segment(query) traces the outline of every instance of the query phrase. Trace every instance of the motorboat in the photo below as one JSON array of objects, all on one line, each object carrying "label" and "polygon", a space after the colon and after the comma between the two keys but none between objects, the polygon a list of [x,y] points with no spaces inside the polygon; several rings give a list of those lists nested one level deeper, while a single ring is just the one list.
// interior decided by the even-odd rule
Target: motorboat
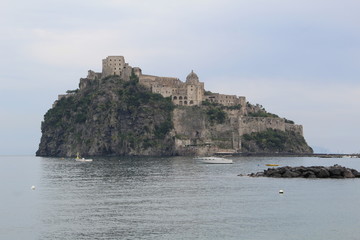
[{"label": "motorboat", "polygon": [[279,166],[279,164],[266,164],[266,166]]},{"label": "motorboat", "polygon": [[233,160],[219,157],[198,157],[194,159],[198,162],[209,164],[232,164],[233,162]]},{"label": "motorboat", "polygon": [[91,162],[94,160],[91,159],[79,158],[74,159],[79,162]]},{"label": "motorboat", "polygon": [[82,162],[91,162],[94,160],[90,159],[80,158],[80,156],[78,152],[77,155],[75,159],[75,161]]}]

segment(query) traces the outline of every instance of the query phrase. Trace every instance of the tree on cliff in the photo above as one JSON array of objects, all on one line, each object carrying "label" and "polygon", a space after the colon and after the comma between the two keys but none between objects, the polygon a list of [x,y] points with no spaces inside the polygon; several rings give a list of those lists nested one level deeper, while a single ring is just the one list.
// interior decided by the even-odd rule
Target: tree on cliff
[{"label": "tree on cliff", "polygon": [[169,155],[173,154],[173,139],[169,133],[172,127],[171,113],[174,107],[171,99],[162,97],[161,95],[152,93],[139,84],[136,76],[132,75],[130,81],[123,81],[117,76],[108,77],[100,80],[94,80],[80,91],[75,91],[59,100],[45,115],[42,124],[42,136],[37,156],[74,156],[78,151],[82,156],[91,155],[159,155],[164,154]]}]

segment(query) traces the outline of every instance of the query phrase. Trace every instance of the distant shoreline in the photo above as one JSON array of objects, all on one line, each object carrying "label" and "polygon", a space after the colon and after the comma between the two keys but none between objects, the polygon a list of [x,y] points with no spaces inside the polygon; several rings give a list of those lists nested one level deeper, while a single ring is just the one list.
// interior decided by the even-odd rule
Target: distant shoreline
[{"label": "distant shoreline", "polygon": [[360,158],[360,154],[335,154],[329,153],[331,154],[321,153],[226,153],[222,152],[220,153],[215,153],[214,155],[236,156],[246,156],[253,157],[251,156],[262,157],[310,157],[329,158]]}]

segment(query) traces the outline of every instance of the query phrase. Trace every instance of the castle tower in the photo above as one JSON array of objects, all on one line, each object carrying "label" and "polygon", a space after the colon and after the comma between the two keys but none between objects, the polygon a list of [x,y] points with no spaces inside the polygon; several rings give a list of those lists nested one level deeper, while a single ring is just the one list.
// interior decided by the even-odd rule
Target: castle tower
[{"label": "castle tower", "polygon": [[107,58],[102,60],[102,77],[106,77],[112,75],[116,75],[121,76],[125,67],[125,61],[123,56],[108,56]]},{"label": "castle tower", "polygon": [[193,69],[189,75],[188,73],[188,76],[186,78],[186,83],[189,84],[197,84],[199,83],[199,79],[196,73],[194,73]]},{"label": "castle tower", "polygon": [[204,83],[199,81],[199,79],[196,73],[192,70],[190,74],[186,77],[186,83],[185,81],[186,87],[186,92],[187,92],[186,96],[187,100],[186,103],[184,100],[184,105],[200,105],[203,100],[204,90]]}]

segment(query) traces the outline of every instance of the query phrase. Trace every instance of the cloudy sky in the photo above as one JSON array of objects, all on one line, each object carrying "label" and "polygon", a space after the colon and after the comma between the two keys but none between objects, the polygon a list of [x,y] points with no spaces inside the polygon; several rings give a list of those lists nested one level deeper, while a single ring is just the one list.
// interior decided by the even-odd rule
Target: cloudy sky
[{"label": "cloudy sky", "polygon": [[176,77],[184,80],[192,68],[205,84],[205,89],[215,92],[245,96],[250,103],[263,105],[268,111],[303,125],[306,140],[317,152],[350,153],[360,153],[360,80],[360,1],[352,0],[175,0],[0,0],[0,7],[0,117],[0,154],[34,154],[39,144],[41,133],[40,129],[42,118],[59,94],[78,87],[79,78],[86,76],[89,69],[101,72],[101,60],[109,55],[123,55],[130,66],[140,66],[145,74]]}]

